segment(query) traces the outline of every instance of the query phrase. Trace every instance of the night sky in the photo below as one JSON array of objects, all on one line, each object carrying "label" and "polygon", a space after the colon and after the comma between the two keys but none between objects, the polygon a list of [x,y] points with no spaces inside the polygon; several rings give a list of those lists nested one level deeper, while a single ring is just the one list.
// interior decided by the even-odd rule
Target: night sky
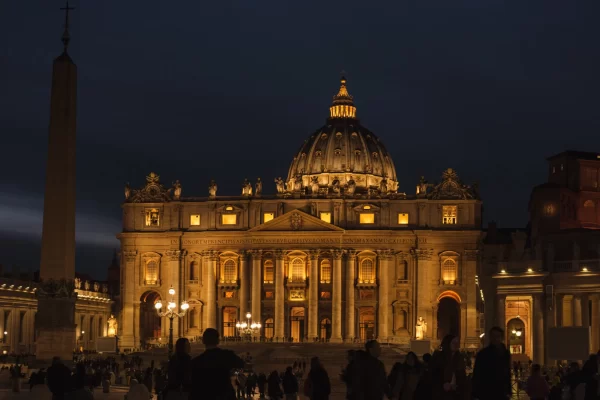
[{"label": "night sky", "polygon": [[[465,183],[480,182],[485,221],[496,220],[500,227],[525,227],[530,189],[546,180],[546,157],[567,149],[600,152],[600,42],[600,2],[532,0],[410,1],[229,1],[189,2],[104,0],[100,1],[73,1],[70,54],[79,67],[78,116],[77,269],[104,279],[120,229],[124,182],[139,188],[150,171],[156,171],[166,185],[179,178],[185,195],[206,195],[209,179],[218,181],[220,195],[238,195],[245,176],[254,182],[258,176],[266,183],[264,193],[275,193],[273,177],[285,176],[295,151],[312,132],[325,123],[331,99],[339,87],[339,72],[345,70],[361,123],[380,137],[395,161],[401,191],[413,194],[420,175],[437,182],[444,168],[455,168]],[[4,39],[0,56],[0,127],[2,146],[0,161],[0,261],[5,269],[37,270],[39,260],[52,60],[60,54],[64,3],[59,0],[3,1],[0,7],[0,35]]]}]

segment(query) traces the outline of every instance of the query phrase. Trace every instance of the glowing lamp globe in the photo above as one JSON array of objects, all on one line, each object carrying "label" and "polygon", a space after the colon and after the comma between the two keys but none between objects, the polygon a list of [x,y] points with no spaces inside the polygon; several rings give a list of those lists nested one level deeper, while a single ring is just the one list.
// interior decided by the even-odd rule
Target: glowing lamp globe
[{"label": "glowing lamp globe", "polygon": [[247,313],[246,316],[247,319],[250,319],[251,317],[251,313]]},{"label": "glowing lamp globe", "polygon": [[176,306],[177,305],[173,302],[169,302],[168,305],[167,309],[168,308],[170,310],[175,308]]},{"label": "glowing lamp globe", "polygon": [[183,302],[181,306],[181,309],[185,311],[185,310],[189,309],[189,304],[185,302]]},{"label": "glowing lamp globe", "polygon": [[155,308],[158,310],[160,310],[162,307],[162,303],[159,301],[155,304]]},{"label": "glowing lamp globe", "polygon": [[168,292],[171,296],[175,295],[175,289],[171,287]]},{"label": "glowing lamp globe", "polygon": [[235,325],[237,329],[238,327],[238,329],[241,328],[241,325],[238,321]]}]

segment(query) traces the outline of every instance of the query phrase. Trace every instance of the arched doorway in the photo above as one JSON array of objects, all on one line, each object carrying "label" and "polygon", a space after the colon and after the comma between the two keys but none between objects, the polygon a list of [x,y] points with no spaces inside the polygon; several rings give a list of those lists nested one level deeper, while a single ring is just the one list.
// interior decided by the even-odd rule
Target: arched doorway
[{"label": "arched doorway", "polygon": [[440,296],[438,305],[437,318],[437,339],[442,340],[446,335],[451,334],[460,337],[460,299],[457,294],[453,293],[451,294]]},{"label": "arched doorway", "polygon": [[290,335],[294,342],[299,342],[303,340],[304,334],[304,326],[305,318],[304,307],[292,307],[290,314]]},{"label": "arched doorway", "polygon": [[359,311],[359,331],[360,339],[365,340],[370,340],[375,338],[375,316],[374,307],[361,307]]},{"label": "arched doorway", "polygon": [[237,316],[237,307],[223,307],[222,314],[222,319],[223,323],[222,330],[222,337],[233,337],[237,336],[236,328]]},{"label": "arched doorway", "polygon": [[161,299],[160,295],[154,291],[148,291],[141,296],[140,303],[140,339],[144,344],[149,343],[157,343],[161,337],[161,332],[162,320],[157,314],[155,306],[156,302]]},{"label": "arched doorway", "polygon": [[526,350],[526,334],[524,322],[519,318],[514,318],[509,320],[507,324],[507,333],[509,348],[511,354],[525,354]]},{"label": "arched doorway", "polygon": [[325,318],[321,320],[320,325],[320,338],[322,341],[329,340],[331,337],[331,321],[329,318]]}]

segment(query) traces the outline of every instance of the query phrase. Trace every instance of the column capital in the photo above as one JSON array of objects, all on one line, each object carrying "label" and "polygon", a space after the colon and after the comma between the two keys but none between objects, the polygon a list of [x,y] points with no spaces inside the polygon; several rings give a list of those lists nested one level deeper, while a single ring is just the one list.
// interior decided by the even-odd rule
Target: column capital
[{"label": "column capital", "polygon": [[393,258],[394,252],[393,250],[388,249],[384,249],[382,250],[377,250],[378,257],[382,260],[390,260]]},{"label": "column capital", "polygon": [[345,251],[349,260],[355,260],[357,255],[357,251],[353,249],[346,249]]},{"label": "column capital", "polygon": [[216,261],[218,257],[218,252],[213,250],[202,251],[202,257],[206,257],[207,258],[211,261]]},{"label": "column capital", "polygon": [[125,258],[125,260],[129,262],[134,261],[135,261],[137,254],[137,250],[126,250],[122,251],[122,253]]},{"label": "column capital", "polygon": [[245,250],[239,250],[238,252],[240,260],[240,263],[243,259],[245,262],[245,258],[249,255],[249,252]]},{"label": "column capital", "polygon": [[415,248],[411,249],[411,254],[418,260],[431,260],[433,255],[433,249],[424,249]]},{"label": "column capital", "polygon": [[285,255],[283,250],[279,249],[278,249],[273,252],[276,260],[283,260]]},{"label": "column capital", "polygon": [[332,252],[334,259],[339,260],[341,259],[344,253],[344,251],[342,250],[333,250]]},{"label": "column capital", "polygon": [[257,250],[250,250],[249,249],[248,254],[250,254],[253,260],[261,260],[263,251],[259,249],[255,249]]},{"label": "column capital", "polygon": [[177,261],[184,257],[187,252],[185,251],[187,250],[167,250],[166,252],[166,256],[168,257],[170,261]]},{"label": "column capital", "polygon": [[310,260],[318,260],[318,259],[320,252],[319,250],[313,250],[309,252],[309,256]]}]

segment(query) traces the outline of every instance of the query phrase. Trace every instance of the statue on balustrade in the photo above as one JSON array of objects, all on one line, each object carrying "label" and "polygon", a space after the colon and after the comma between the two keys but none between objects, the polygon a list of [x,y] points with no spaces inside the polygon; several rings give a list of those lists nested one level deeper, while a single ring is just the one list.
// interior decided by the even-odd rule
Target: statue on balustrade
[{"label": "statue on balustrade", "polygon": [[277,193],[280,194],[286,193],[285,192],[285,184],[281,177],[279,177],[274,180],[274,181],[276,184]]},{"label": "statue on balustrade", "polygon": [[415,328],[416,333],[415,336],[416,340],[424,340],[425,337],[427,332],[427,322],[420,316],[417,321],[416,324]]},{"label": "statue on balustrade", "polygon": [[216,183],[215,180],[211,180],[208,189],[209,193],[209,197],[213,197],[212,198],[216,197],[217,191],[218,188]]},{"label": "statue on balustrade", "polygon": [[255,194],[256,196],[260,196],[262,193],[262,182],[260,177],[256,179],[258,180],[257,181],[255,185]]},{"label": "statue on balustrade", "polygon": [[108,332],[107,332],[109,337],[113,337],[117,335],[118,331],[117,332],[118,327],[118,323],[114,315],[113,316],[112,314],[108,320]]}]

